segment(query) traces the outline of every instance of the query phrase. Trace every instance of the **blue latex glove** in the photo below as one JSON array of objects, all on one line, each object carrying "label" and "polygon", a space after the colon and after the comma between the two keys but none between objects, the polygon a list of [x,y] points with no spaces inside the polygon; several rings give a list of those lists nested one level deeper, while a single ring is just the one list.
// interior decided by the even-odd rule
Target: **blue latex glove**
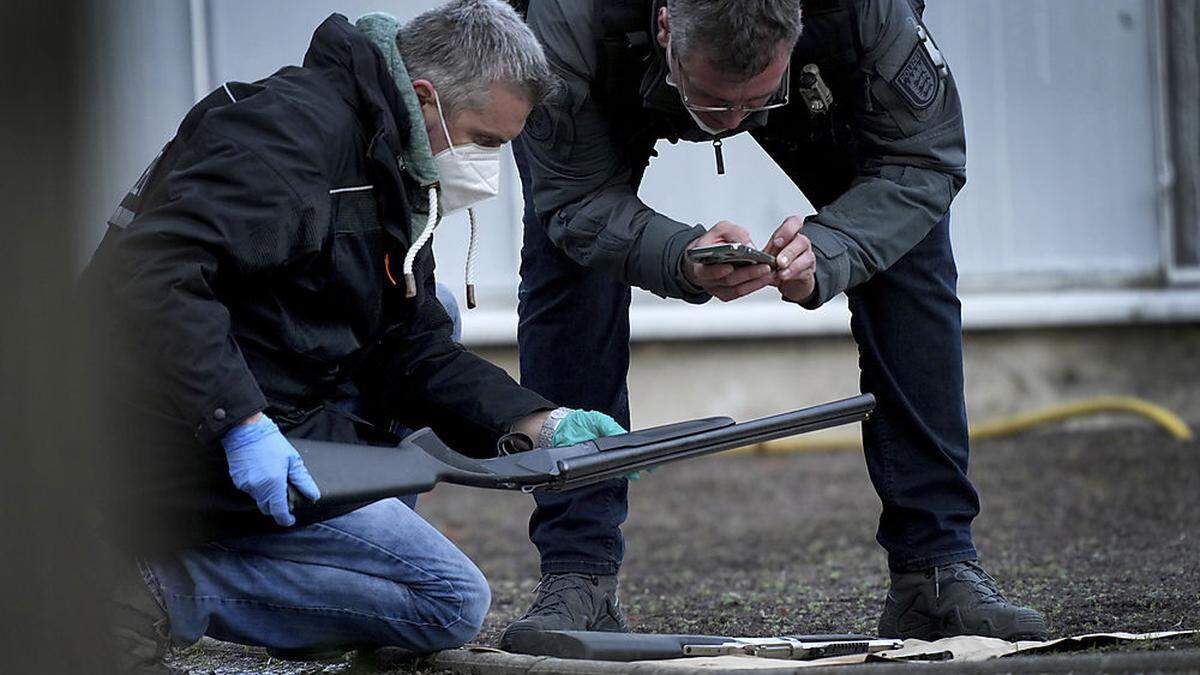
[{"label": "blue latex glove", "polygon": [[254,423],[238,425],[222,438],[228,462],[230,476],[235,486],[252,497],[263,514],[271,516],[281,526],[291,526],[296,522],[288,507],[288,486],[289,482],[304,496],[313,502],[320,498],[320,492],[298,453],[270,418],[264,415]]},{"label": "blue latex glove", "polygon": [[[604,413],[577,409],[567,414],[559,423],[552,438],[552,447],[560,447],[572,445],[596,439],[602,437],[628,433],[621,425]],[[631,480],[638,480],[641,476],[640,472],[635,471],[626,475]]]}]

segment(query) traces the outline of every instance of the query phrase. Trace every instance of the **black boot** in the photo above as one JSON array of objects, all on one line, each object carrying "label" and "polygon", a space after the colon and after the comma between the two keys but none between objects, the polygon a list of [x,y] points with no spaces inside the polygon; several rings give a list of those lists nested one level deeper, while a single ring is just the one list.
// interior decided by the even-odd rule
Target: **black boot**
[{"label": "black boot", "polygon": [[879,623],[879,636],[895,638],[914,638],[930,641],[957,635],[975,635],[999,638],[1007,641],[1028,640],[1046,640],[1048,636],[1045,618],[1035,610],[1013,604],[996,588],[995,580],[975,560],[948,564],[916,572],[891,574],[891,585]]},{"label": "black boot", "polygon": [[126,561],[114,570],[116,577],[108,603],[110,634],[119,672],[135,674],[162,674],[184,672],[166,666],[165,661],[171,642],[168,618],[152,572],[144,563]]},{"label": "black boot", "polygon": [[617,595],[618,582],[616,575],[565,574],[545,574],[535,589],[537,595],[528,611],[519,619],[508,626],[500,638],[501,650],[522,652],[522,636],[549,630],[581,630],[619,632],[629,632],[629,625],[620,607]]}]

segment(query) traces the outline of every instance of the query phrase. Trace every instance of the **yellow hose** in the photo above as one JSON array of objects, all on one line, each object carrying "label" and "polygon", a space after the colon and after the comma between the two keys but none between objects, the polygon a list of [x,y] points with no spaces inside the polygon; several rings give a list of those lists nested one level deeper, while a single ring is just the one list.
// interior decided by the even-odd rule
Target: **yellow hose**
[{"label": "yellow hose", "polygon": [[[1054,406],[1030,413],[1020,414],[971,426],[969,433],[972,440],[988,439],[1012,435],[1040,426],[1060,422],[1073,417],[1104,413],[1128,413],[1138,415],[1156,424],[1178,441],[1193,440],[1193,432],[1183,420],[1167,409],[1145,400],[1131,397],[1099,397],[1083,401]],[[785,454],[803,452],[844,450],[861,450],[861,436],[855,432],[835,435],[790,437],[746,447],[725,454]]]}]

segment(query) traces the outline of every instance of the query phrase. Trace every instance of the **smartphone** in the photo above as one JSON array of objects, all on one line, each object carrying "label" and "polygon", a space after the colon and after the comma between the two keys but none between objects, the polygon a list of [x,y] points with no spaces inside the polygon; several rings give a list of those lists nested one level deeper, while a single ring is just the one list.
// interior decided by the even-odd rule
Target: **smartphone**
[{"label": "smartphone", "polygon": [[775,256],[760,251],[751,246],[739,243],[723,243],[696,247],[687,251],[688,260],[694,263],[707,265],[716,264],[731,264],[737,266],[745,265],[764,264],[768,265],[774,270],[777,266]]}]

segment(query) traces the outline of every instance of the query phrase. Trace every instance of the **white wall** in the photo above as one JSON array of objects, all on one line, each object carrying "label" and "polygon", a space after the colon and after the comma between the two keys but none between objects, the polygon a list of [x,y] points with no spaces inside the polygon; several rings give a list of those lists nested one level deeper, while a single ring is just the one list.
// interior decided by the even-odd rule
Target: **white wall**
[{"label": "white wall", "polygon": [[92,238],[85,241],[77,256],[85,261],[103,234],[106,221],[134,182],[166,143],[193,102],[188,4],[182,1],[162,2],[155,0],[95,0],[86,5],[91,21],[84,41],[84,60],[80,65],[87,111],[79,135],[85,145],[81,153],[85,191],[80,219],[91,230]]}]

